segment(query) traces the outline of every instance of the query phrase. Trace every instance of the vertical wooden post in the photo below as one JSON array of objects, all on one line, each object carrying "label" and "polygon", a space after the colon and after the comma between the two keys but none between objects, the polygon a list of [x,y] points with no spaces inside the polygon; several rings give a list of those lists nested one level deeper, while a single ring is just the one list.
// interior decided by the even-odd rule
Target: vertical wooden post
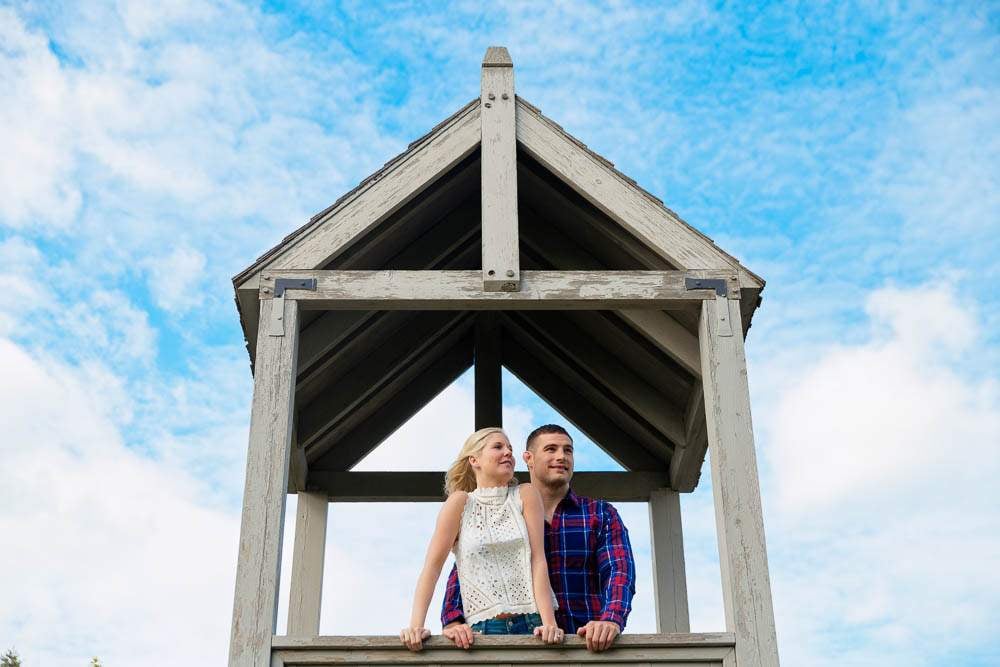
[{"label": "vertical wooden post", "polygon": [[[241,524],[229,660],[229,667],[268,667],[271,663],[271,645],[276,623],[283,526],[293,419],[293,400],[296,374],[298,331],[298,303],[288,298],[261,300],[244,499]],[[274,303],[283,304],[284,335],[269,335],[272,307]]]},{"label": "vertical wooden post", "polygon": [[496,312],[484,312],[476,315],[475,336],[475,369],[474,373],[475,407],[475,429],[493,426],[502,426],[501,333]]},{"label": "vertical wooden post", "polygon": [[649,501],[650,530],[652,554],[654,595],[658,633],[690,632],[690,626],[679,494],[669,489],[658,489],[651,493]]},{"label": "vertical wooden post", "polygon": [[321,604],[329,498],[326,493],[309,493],[300,491],[297,495],[297,508],[289,601],[288,636],[313,637],[318,636],[321,610]]},{"label": "vertical wooden post", "polygon": [[482,225],[482,271],[485,291],[518,291],[520,282],[519,273],[519,243],[518,239],[515,104],[513,64],[506,47],[489,47],[482,63],[481,85]]},{"label": "vertical wooden post", "polygon": [[[739,303],[730,303],[728,299],[712,299],[703,302],[699,328],[705,408],[722,576],[722,586],[727,630],[736,634],[737,663],[741,667],[775,667],[779,664],[753,434]],[[731,320],[731,332],[720,331],[721,315],[718,308],[728,308]]]}]

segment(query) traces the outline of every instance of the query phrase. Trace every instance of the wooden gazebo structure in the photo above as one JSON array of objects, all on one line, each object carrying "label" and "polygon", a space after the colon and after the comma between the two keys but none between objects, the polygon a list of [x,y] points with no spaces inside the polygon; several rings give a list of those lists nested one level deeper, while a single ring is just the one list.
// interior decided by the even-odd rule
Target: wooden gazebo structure
[{"label": "wooden gazebo structure", "polygon": [[[513,66],[505,48],[490,47],[482,64],[481,94],[233,279],[254,373],[254,391],[229,664],[234,667],[368,663],[650,662],[748,667],[778,665],[744,354],[744,337],[760,298],[762,280],[514,92]],[[621,501],[649,501],[658,635],[624,635],[607,654],[589,655],[575,636],[558,648],[519,638],[484,638],[467,654],[436,637],[421,654],[408,654],[395,637],[318,637],[327,508],[331,501],[441,501],[442,473],[351,472],[353,466],[436,395],[474,364],[476,426],[501,424],[501,366],[505,366],[623,466],[628,472],[577,473],[573,486],[579,493]],[[693,491],[710,447],[727,628],[719,633],[690,634],[678,493]],[[275,636],[281,547],[286,493],[299,494],[287,636]]]}]

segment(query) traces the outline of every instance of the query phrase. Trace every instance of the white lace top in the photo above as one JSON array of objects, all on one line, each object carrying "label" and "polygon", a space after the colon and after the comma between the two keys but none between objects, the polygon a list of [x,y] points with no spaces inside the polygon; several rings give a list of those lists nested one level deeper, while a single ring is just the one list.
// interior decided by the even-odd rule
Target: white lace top
[{"label": "white lace top", "polygon": [[[470,493],[463,511],[459,536],[454,548],[465,620],[470,625],[503,613],[534,613],[538,611],[534,600],[531,571],[531,551],[526,525],[523,518],[519,486],[479,488]],[[556,604],[554,593],[552,598],[554,609]]]}]

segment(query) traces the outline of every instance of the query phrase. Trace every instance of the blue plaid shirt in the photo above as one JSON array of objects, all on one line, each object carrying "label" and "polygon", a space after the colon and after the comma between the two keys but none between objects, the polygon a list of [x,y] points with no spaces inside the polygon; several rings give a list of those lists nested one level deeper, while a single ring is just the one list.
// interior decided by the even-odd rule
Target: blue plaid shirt
[{"label": "blue plaid shirt", "polygon": [[[577,496],[570,490],[556,508],[551,521],[545,523],[545,547],[551,585],[558,602],[556,613],[557,625],[567,633],[573,633],[591,620],[614,621],[623,631],[635,591],[635,567],[627,530],[614,507],[606,501]],[[457,568],[452,568],[444,598],[441,619],[443,625],[456,621],[464,621]]]}]

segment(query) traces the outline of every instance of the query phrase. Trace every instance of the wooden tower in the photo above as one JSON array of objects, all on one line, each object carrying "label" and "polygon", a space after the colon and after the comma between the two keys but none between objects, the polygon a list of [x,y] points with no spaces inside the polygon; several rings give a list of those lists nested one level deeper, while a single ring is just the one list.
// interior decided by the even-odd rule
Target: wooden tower
[{"label": "wooden tower", "polygon": [[[743,343],[764,281],[526,101],[515,96],[513,67],[506,48],[490,47],[483,62],[480,95],[233,278],[254,374],[254,390],[229,664],[234,667],[384,663],[650,662],[748,667],[772,667],[778,663]],[[484,638],[467,654],[436,637],[422,654],[410,655],[394,637],[318,637],[326,519],[330,501],[440,501],[443,473],[361,473],[350,469],[430,400],[474,364],[476,426],[501,424],[501,366],[505,366],[623,466],[627,473],[577,473],[572,486],[583,495],[650,503],[658,635],[624,635],[610,652],[589,656],[575,636],[559,647],[541,645],[529,638]],[[709,448],[727,627],[719,633],[690,634],[678,494],[694,490]],[[275,636],[284,506],[287,493],[298,493],[288,635]]]}]

